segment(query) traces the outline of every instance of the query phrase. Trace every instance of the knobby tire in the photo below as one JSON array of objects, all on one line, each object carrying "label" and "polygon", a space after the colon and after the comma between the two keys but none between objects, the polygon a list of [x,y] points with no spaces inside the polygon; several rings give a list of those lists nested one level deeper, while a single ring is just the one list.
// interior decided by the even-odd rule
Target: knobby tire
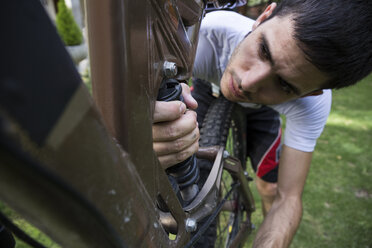
[{"label": "knobby tire", "polygon": [[[205,147],[218,145],[223,147],[233,156],[240,159],[244,170],[246,166],[246,131],[244,117],[241,113],[241,106],[229,101],[222,96],[212,102],[204,119],[201,131],[200,146]],[[233,211],[221,211],[216,221],[214,221],[203,236],[194,247],[229,247],[230,243],[238,232],[241,220],[244,218],[240,202],[239,192],[235,190],[229,200],[234,203]],[[228,172],[224,170],[221,185],[220,199],[222,199],[231,186],[234,181]],[[201,168],[201,177],[203,181],[208,177],[212,164],[203,162]]]}]

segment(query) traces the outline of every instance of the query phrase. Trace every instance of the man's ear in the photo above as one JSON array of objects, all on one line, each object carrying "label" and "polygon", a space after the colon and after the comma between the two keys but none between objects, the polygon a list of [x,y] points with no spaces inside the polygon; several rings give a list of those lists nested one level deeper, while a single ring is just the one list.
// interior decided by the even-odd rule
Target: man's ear
[{"label": "man's ear", "polygon": [[262,14],[258,17],[253,25],[252,30],[252,31],[256,29],[259,25],[271,15],[273,10],[276,8],[277,4],[275,2],[273,3],[272,3],[267,7],[266,8]]},{"label": "man's ear", "polygon": [[323,94],[323,90],[318,90],[311,92],[301,97],[313,96],[322,95]]}]

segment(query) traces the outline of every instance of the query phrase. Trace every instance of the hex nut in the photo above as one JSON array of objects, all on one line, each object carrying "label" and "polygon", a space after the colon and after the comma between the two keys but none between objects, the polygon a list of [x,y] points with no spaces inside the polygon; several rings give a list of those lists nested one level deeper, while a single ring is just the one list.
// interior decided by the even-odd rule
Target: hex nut
[{"label": "hex nut", "polygon": [[169,78],[174,77],[177,75],[178,71],[178,69],[176,63],[167,61],[165,61],[163,65],[163,71],[165,76]]},{"label": "hex nut", "polygon": [[186,221],[186,231],[188,232],[192,232],[196,231],[197,228],[197,224],[195,220],[191,218],[188,218]]}]

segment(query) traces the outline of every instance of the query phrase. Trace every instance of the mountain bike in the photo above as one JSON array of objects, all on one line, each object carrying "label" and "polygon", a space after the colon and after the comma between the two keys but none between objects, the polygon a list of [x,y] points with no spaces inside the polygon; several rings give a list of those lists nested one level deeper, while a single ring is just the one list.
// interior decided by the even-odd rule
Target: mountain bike
[{"label": "mountain bike", "polygon": [[[86,8],[94,102],[90,96],[49,19],[37,0],[6,1],[1,8],[1,29],[8,38],[1,41],[2,49],[0,84],[0,199],[64,247],[191,247],[195,245],[214,245],[218,247],[239,247],[253,228],[249,218],[254,209],[254,201],[248,185],[249,178],[245,171],[245,150],[244,123],[239,105],[234,104],[221,97],[212,104],[204,121],[197,158],[212,165],[200,170],[200,189],[196,196],[184,206],[180,200],[173,183],[160,165],[152,148],[152,118],[155,100],[164,81],[185,82],[190,78],[197,44],[199,27],[206,8],[233,7],[236,1],[109,0],[105,1],[91,0],[86,2]],[[1,215],[1,222],[11,224],[5,215]],[[14,233],[23,233],[15,228]]]}]

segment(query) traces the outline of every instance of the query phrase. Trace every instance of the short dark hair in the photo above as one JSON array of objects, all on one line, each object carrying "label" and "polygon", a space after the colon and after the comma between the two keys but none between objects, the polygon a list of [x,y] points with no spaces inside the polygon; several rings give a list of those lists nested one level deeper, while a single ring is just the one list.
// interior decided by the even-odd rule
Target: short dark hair
[{"label": "short dark hair", "polygon": [[304,53],[307,60],[323,72],[331,78],[323,88],[333,88],[337,89],[352,85],[368,75],[372,70],[372,0],[282,0],[274,10],[270,18],[288,16],[294,21],[294,37],[297,41],[298,45]]}]

